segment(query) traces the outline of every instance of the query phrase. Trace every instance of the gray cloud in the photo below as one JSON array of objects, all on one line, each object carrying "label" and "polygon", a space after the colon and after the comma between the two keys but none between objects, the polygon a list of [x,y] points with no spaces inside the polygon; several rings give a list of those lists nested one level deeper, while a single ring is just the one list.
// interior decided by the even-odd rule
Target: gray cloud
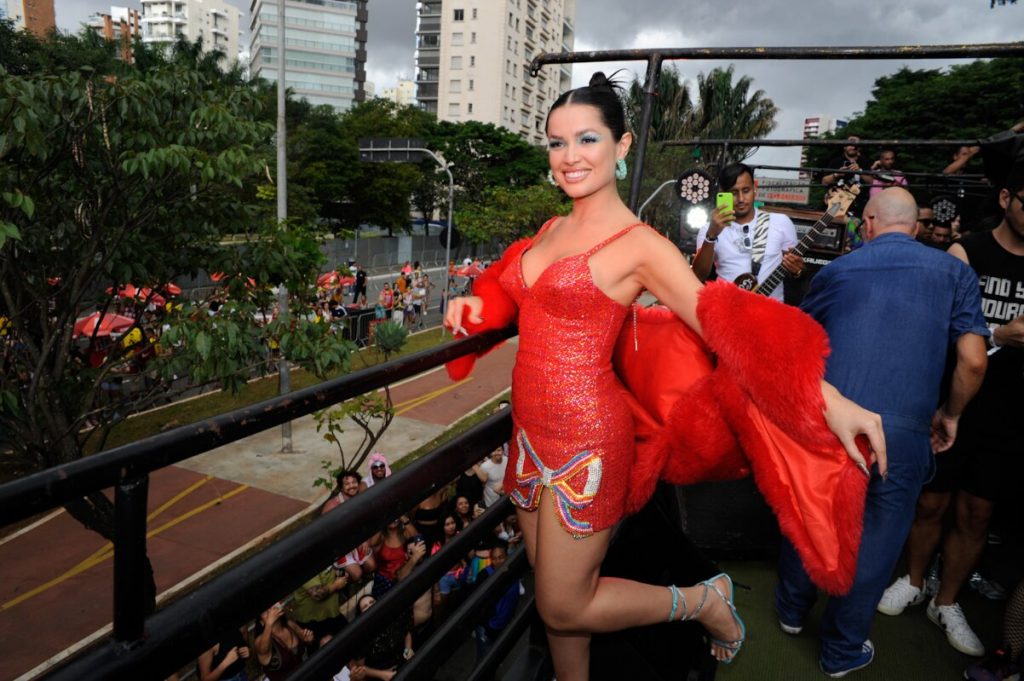
[{"label": "gray cloud", "polygon": [[[577,0],[576,49],[610,49],[691,46],[846,46],[1008,42],[1020,39],[1020,26],[1024,25],[1024,4],[991,8],[988,0],[872,2],[851,3],[847,0],[764,0],[760,2],[720,3],[672,0],[645,0],[641,3],[618,0]],[[875,79],[907,65],[913,68],[939,68],[955,62],[929,60],[883,61],[737,61],[736,75],[748,75],[781,109],[774,137],[799,137],[804,117],[820,112],[845,117],[864,109]],[[414,73],[415,0],[369,0],[368,77],[379,91]],[[58,25],[71,30],[90,13],[104,7],[85,0],[57,0]],[[764,149],[754,159],[761,163],[795,164],[799,154],[794,150]],[[674,62],[684,77],[695,81],[697,74],[725,64],[708,61]],[[574,66],[574,83],[584,83],[597,68],[627,66],[642,75],[643,64]],[[246,13],[248,3],[234,2]]]}]

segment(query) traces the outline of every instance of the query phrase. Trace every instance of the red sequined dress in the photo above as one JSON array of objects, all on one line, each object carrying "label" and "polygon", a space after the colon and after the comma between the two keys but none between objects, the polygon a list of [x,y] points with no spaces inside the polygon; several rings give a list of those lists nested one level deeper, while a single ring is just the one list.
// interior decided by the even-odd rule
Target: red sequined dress
[{"label": "red sequined dress", "polygon": [[498,281],[519,307],[520,340],[512,382],[514,430],[510,464],[506,469],[505,486],[515,504],[530,511],[537,508],[543,488],[547,488],[564,528],[575,537],[584,537],[612,526],[625,515],[629,470],[634,457],[633,417],[624,395],[626,390],[612,369],[612,353],[629,308],[613,300],[594,284],[588,259],[599,250],[641,224],[637,222],[586,251],[555,261],[528,287],[522,273],[522,252],[504,271]]}]

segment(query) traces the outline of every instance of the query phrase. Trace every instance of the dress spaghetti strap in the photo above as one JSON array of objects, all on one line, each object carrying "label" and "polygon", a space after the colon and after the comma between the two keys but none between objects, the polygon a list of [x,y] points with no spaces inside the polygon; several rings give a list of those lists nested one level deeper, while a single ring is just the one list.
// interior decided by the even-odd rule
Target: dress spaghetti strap
[{"label": "dress spaghetti strap", "polygon": [[646,225],[642,222],[637,222],[626,227],[604,240],[594,246],[583,254],[588,258],[605,246],[631,231],[637,227]]},{"label": "dress spaghetti strap", "polygon": [[532,238],[535,240],[539,237],[560,217],[562,217],[557,215],[552,217],[542,225],[542,226]]}]

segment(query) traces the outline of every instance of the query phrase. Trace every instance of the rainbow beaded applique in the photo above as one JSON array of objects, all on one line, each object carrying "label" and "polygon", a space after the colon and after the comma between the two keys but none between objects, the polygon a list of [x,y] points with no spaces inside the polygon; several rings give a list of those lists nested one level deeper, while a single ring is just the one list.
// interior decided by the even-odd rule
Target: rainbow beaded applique
[{"label": "rainbow beaded applique", "polygon": [[[572,513],[586,508],[593,500],[600,486],[602,471],[601,457],[594,451],[580,452],[558,469],[551,469],[545,466],[536,453],[524,431],[518,428],[517,441],[520,454],[516,463],[516,487],[511,494],[513,503],[530,511],[537,507],[542,489],[546,486],[555,496],[555,503],[562,525],[575,537],[579,538],[593,535],[591,523],[577,520]],[[576,492],[570,480],[586,468],[586,481],[581,492]],[[532,460],[535,470],[528,473],[524,473],[525,463],[524,451]]]}]

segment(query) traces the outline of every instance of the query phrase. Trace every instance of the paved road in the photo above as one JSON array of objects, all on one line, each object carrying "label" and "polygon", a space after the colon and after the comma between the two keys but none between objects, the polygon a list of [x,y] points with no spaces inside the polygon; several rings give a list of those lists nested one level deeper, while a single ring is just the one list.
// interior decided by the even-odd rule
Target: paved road
[{"label": "paved road", "polygon": [[[312,482],[322,474],[321,460],[337,455],[317,432],[311,416],[293,422],[294,453],[280,454],[280,431],[276,428],[159,471],[151,477],[149,500],[149,550],[160,596],[186,587],[189,579],[322,501],[326,492]],[[63,511],[56,511],[0,541],[0,681],[14,680],[104,629],[112,619],[112,547],[98,535],[85,529]],[[396,417],[379,446],[394,461],[442,432],[461,416],[481,406],[509,387],[516,345],[512,341],[483,358],[471,378],[455,384],[439,369],[393,387]]]}]

